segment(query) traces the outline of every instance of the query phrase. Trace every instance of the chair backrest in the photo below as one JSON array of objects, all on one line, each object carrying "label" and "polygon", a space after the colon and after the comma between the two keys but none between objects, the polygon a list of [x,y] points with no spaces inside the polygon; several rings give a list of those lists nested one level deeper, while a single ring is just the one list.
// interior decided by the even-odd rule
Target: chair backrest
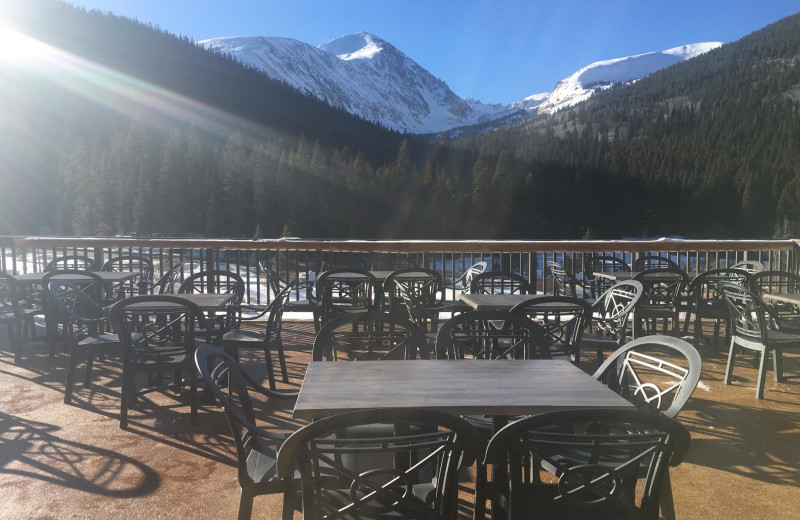
[{"label": "chair backrest", "polygon": [[545,296],[533,298],[518,304],[511,309],[511,313],[518,312],[524,314],[542,326],[547,341],[551,349],[550,356],[559,355],[567,356],[576,364],[579,360],[579,350],[581,338],[584,330],[592,316],[592,306],[585,300],[568,296]]},{"label": "chair backrest", "polygon": [[[66,270],[56,270],[47,272],[43,275],[41,285],[45,287],[63,312],[65,312],[74,319],[79,315],[88,320],[97,318],[94,307],[100,308],[100,303],[104,301],[107,291],[107,286],[104,280],[95,272],[76,269],[68,269]],[[57,293],[50,289],[54,281],[60,282],[61,293]],[[83,296],[72,294],[74,289],[78,289]],[[67,298],[63,302],[59,302],[59,297]],[[78,298],[81,302],[73,301]]]},{"label": "chair backrest", "polygon": [[56,257],[44,266],[43,272],[48,272],[58,270],[82,270],[93,271],[97,270],[97,265],[94,259],[86,256],[78,255],[65,255],[67,256]]},{"label": "chair backrest", "polygon": [[768,346],[768,330],[766,306],[757,294],[739,285],[730,283],[721,283],[719,289],[728,305],[733,327],[733,335],[764,344]]},{"label": "chair backrest", "polygon": [[787,272],[770,270],[771,271],[763,271],[751,274],[748,285],[749,289],[760,296],[766,293],[800,293],[800,275]]},{"label": "chair backrest", "polygon": [[236,273],[225,270],[210,270],[196,273],[186,278],[180,286],[178,292],[179,294],[188,293],[201,293],[232,294],[234,295],[230,303],[235,305],[241,303],[244,295],[245,285],[241,276]]},{"label": "chair backrest", "polygon": [[470,284],[470,293],[477,294],[532,294],[536,292],[524,277],[510,272],[504,272],[490,271],[477,274],[473,278]]},{"label": "chair backrest", "polygon": [[258,420],[258,415],[250,393],[256,392],[272,398],[288,399],[297,395],[271,390],[255,382],[232,357],[219,348],[208,343],[199,346],[195,352],[195,363],[206,386],[210,389],[225,411],[237,451],[239,481],[244,484],[253,484],[253,478],[247,467],[248,457],[253,449],[258,449],[262,444],[274,439],[276,447],[289,434],[269,431],[267,423]]},{"label": "chair backrest", "polygon": [[752,275],[753,274],[762,272],[764,269],[764,265],[759,261],[752,260],[754,261],[744,261],[738,262],[730,266],[731,269],[740,269],[746,271]]},{"label": "chair backrest", "polygon": [[435,349],[437,359],[549,359],[550,355],[548,345],[543,328],[523,314],[499,310],[494,311],[467,311],[452,317],[442,325],[437,336]]},{"label": "chair backrest", "polygon": [[[394,271],[384,280],[383,290],[388,306],[388,311],[392,313],[399,312],[405,313],[406,298],[412,299],[416,305],[434,305],[437,301],[439,293],[442,289],[442,275],[437,271],[429,269],[412,267]],[[400,295],[402,290],[405,296]]]},{"label": "chair backrest", "polygon": [[570,273],[559,263],[551,261],[548,261],[546,265],[548,272],[552,278],[554,283],[553,289],[556,296],[566,296],[577,297],[577,292],[576,287],[578,284],[574,276]]},{"label": "chair backrest", "polygon": [[175,293],[175,286],[185,268],[186,264],[184,263],[179,263],[173,266],[158,279],[153,286],[153,294],[171,294]]},{"label": "chair backrest", "polygon": [[403,359],[430,358],[431,355],[428,351],[421,331],[410,323],[406,317],[377,311],[363,312],[344,313],[332,319],[321,328],[314,341],[312,355],[313,361]]},{"label": "chair backrest", "polygon": [[[762,298],[764,294],[771,293],[800,293],[800,275],[782,271],[764,271],[751,274],[749,282],[749,289],[758,296]],[[770,302],[771,308],[775,310],[779,318],[795,318],[800,317],[800,310],[794,305],[781,302]]]},{"label": "chair backrest", "polygon": [[685,341],[678,338],[667,336],[648,336],[631,341],[611,354],[592,376],[603,382],[616,392],[638,406],[640,411],[660,412],[669,417],[676,417],[697,386],[702,370],[702,360],[696,348]]},{"label": "chair backrest", "polygon": [[703,301],[724,300],[718,289],[720,283],[734,283],[747,288],[750,277],[750,273],[740,269],[726,268],[714,269],[701,273],[691,280],[687,288],[687,292],[695,303],[697,304]]},{"label": "chair backrest", "polygon": [[179,353],[193,355],[195,348],[194,332],[196,323],[204,327],[204,313],[196,304],[176,295],[142,295],[119,301],[111,307],[110,316],[113,325],[119,336],[123,349],[123,365],[135,360],[139,362],[145,362],[149,359],[157,362],[169,357],[170,354]]},{"label": "chair backrest", "polygon": [[101,271],[112,272],[138,272],[139,276],[138,280],[128,280],[119,284],[120,297],[128,297],[148,292],[153,280],[154,268],[152,261],[147,257],[140,255],[131,254],[116,257],[111,259],[101,266]]},{"label": "chair backrest", "polygon": [[269,306],[270,308],[267,320],[266,327],[265,340],[269,341],[273,338],[280,335],[282,331],[282,317],[291,293],[298,285],[297,281],[293,281],[281,290],[275,297]]},{"label": "chair backrest", "polygon": [[[458,517],[458,473],[460,468],[470,466],[474,460],[478,446],[478,436],[474,428],[461,418],[441,412],[426,410],[407,409],[403,410],[364,410],[321,419],[306,426],[294,433],[283,443],[278,454],[278,476],[289,479],[299,465],[302,484],[303,518],[307,520],[329,518],[449,519]],[[341,434],[354,427],[364,430],[358,435]]]},{"label": "chair backrest", "polygon": [[67,315],[70,322],[80,327],[88,327],[87,332],[91,333],[96,331],[96,326],[104,321],[103,309],[97,302],[96,296],[97,292],[94,283],[83,283],[79,281],[56,278],[50,280],[46,286],[49,293],[61,311]]},{"label": "chair backrest", "polygon": [[478,274],[485,272],[488,267],[488,262],[484,261],[479,261],[468,268],[448,286],[453,288],[455,290],[460,290],[463,294],[469,291],[473,277]]},{"label": "chair backrest", "polygon": [[651,305],[665,307],[674,307],[682,290],[686,287],[688,276],[685,272],[679,269],[671,268],[658,268],[643,271],[637,274],[633,279],[642,283],[643,291],[639,305]]},{"label": "chair backrest", "polygon": [[[484,463],[508,468],[508,493],[505,506],[509,518],[621,518],[658,519],[660,495],[670,465],[677,466],[684,458],[689,449],[690,435],[687,429],[677,421],[666,416],[627,410],[594,409],[558,411],[534,415],[509,424],[496,433],[489,442]],[[545,477],[540,474],[531,477],[531,464],[535,471],[550,473]],[[644,485],[637,485],[637,480],[644,478]],[[500,493],[507,488],[499,485]]]},{"label": "chair backrest", "polygon": [[643,285],[634,279],[629,281],[619,282],[608,289],[598,298],[593,306],[593,311],[597,313],[599,317],[610,322],[615,320],[624,323],[630,313],[638,303],[643,293]]},{"label": "chair backrest", "polygon": [[355,268],[332,268],[321,273],[317,278],[316,283],[317,297],[321,304],[319,309],[321,325],[325,325],[332,318],[342,312],[355,311],[369,311],[376,310],[380,302],[380,296],[378,292],[380,285],[376,278],[369,271]]},{"label": "chair backrest", "polygon": [[666,257],[658,255],[643,255],[635,259],[633,265],[633,271],[642,271],[654,269],[667,268],[680,269],[680,266],[672,260]]}]

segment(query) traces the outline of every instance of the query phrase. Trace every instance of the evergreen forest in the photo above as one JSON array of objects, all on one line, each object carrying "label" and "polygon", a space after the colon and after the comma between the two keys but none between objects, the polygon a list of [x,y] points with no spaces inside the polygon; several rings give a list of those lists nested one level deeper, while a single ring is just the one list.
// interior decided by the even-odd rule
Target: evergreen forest
[{"label": "evergreen forest", "polygon": [[12,1],[3,8],[18,31],[35,41],[48,66],[0,68],[0,234],[114,235],[119,234],[231,237],[510,239],[614,238],[677,235],[701,239],[800,236],[800,15],[791,16],[737,41],[627,85],[615,85],[573,108],[497,128],[472,128],[440,135],[402,135],[332,108],[226,56],[199,48],[190,39],[133,19],[82,9],[54,0]]}]

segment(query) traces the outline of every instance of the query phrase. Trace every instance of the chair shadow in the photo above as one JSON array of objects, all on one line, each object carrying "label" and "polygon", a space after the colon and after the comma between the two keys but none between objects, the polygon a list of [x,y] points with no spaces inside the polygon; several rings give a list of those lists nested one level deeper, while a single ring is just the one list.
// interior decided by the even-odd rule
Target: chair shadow
[{"label": "chair shadow", "polygon": [[701,399],[696,393],[689,401],[679,420],[692,431],[692,441],[690,451],[685,462],[719,470],[767,483],[800,487],[800,473],[797,469],[797,462],[800,458],[800,415],[799,411],[785,411],[728,404]]},{"label": "chair shadow", "polygon": [[59,438],[53,433],[61,429],[54,425],[29,420],[0,412],[0,474],[15,475],[40,480],[57,485],[108,497],[123,498],[141,497],[152,493],[160,487],[161,479],[157,472],[142,462],[110,450]]}]

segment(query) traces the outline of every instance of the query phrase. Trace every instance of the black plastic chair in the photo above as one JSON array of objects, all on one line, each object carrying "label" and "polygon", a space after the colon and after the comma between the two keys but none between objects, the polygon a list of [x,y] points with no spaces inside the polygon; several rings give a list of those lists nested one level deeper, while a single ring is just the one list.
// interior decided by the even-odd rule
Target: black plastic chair
[{"label": "black plastic chair", "polygon": [[630,266],[624,260],[614,256],[602,255],[594,255],[585,260],[584,264],[583,277],[584,283],[591,293],[591,297],[596,297],[610,288],[614,284],[613,280],[598,277],[593,273],[600,272],[631,272]]},{"label": "black plastic chair", "polygon": [[119,283],[114,291],[117,295],[118,299],[148,293],[153,283],[154,268],[151,259],[141,255],[130,254],[116,257],[111,259],[101,266],[101,271],[112,272],[138,272],[139,276],[137,280],[130,280]]},{"label": "black plastic chair", "polygon": [[678,338],[666,336],[647,336],[629,342],[611,354],[595,372],[593,376],[636,405],[640,411],[660,412],[671,418],[675,418],[696,388],[702,372],[702,360],[696,349],[690,344]]},{"label": "black plastic chair", "polygon": [[575,364],[579,364],[580,356],[580,344],[584,330],[591,318],[592,308],[590,304],[583,299],[566,296],[544,296],[530,299],[513,307],[510,312],[518,312],[524,314],[542,326],[550,351],[550,356],[566,356]]},{"label": "black plastic chair", "polygon": [[313,361],[411,359],[428,359],[432,356],[425,344],[421,331],[410,323],[406,317],[377,311],[346,313],[334,318],[324,325],[314,340],[312,355]]},{"label": "black plastic chair", "polygon": [[661,269],[665,268],[680,269],[680,266],[672,260],[666,257],[658,255],[642,255],[635,259],[632,268],[633,271],[644,271],[654,269]]},{"label": "black plastic chair", "polygon": [[344,268],[333,268],[320,273],[316,281],[316,295],[308,299],[314,312],[315,328],[317,332],[329,321],[342,313],[349,312],[367,312],[379,309],[382,296],[379,294],[381,285],[370,272],[362,269],[342,267]]},{"label": "black plastic chair", "polygon": [[176,285],[180,285],[178,282],[187,264],[185,263],[179,263],[168,269],[150,288],[149,293],[152,294],[174,294]]},{"label": "black plastic chair", "polygon": [[535,290],[525,278],[514,273],[506,272],[489,271],[475,275],[470,284],[470,293],[475,294],[534,294]]},{"label": "black plastic chair", "polygon": [[598,365],[602,363],[604,351],[615,350],[625,344],[628,335],[627,322],[628,317],[637,304],[643,292],[643,288],[640,282],[631,280],[617,283],[600,296],[592,307],[593,314],[587,330],[582,336],[580,344],[582,348],[592,348],[596,350]]},{"label": "black plastic chair", "polygon": [[436,342],[436,359],[550,359],[550,353],[543,328],[523,314],[500,310],[492,311],[480,311],[474,310],[461,313],[444,322],[439,331]]},{"label": "black plastic chair", "polygon": [[[656,268],[637,273],[634,279],[642,284],[643,292],[633,312],[633,337],[637,338],[645,331],[643,326],[647,323],[650,334],[656,330],[658,320],[662,320],[671,324],[668,330],[671,335],[680,330],[679,326],[680,298],[687,285],[688,275],[683,270],[672,268]],[[652,329],[648,326],[652,323]]]},{"label": "black plastic chair", "polygon": [[[122,344],[122,390],[120,428],[126,428],[128,423],[128,410],[140,395],[152,391],[168,388],[160,384],[163,372],[173,372],[172,382],[169,388],[183,390],[184,386],[183,374],[188,373],[192,425],[197,423],[197,373],[194,367],[195,339],[195,323],[204,326],[203,313],[197,305],[176,295],[142,295],[119,301],[110,309],[111,320]],[[137,391],[135,376],[137,372],[145,372],[149,375],[147,389]]]},{"label": "black plastic chair", "polygon": [[[500,516],[495,508],[504,510],[507,519],[540,518],[638,520],[659,518],[660,495],[669,467],[681,464],[690,446],[690,432],[677,421],[665,416],[626,410],[593,409],[550,412],[525,418],[509,424],[496,433],[489,442],[483,464],[508,469],[508,482],[479,482],[480,489],[476,490],[476,518],[484,518],[485,498],[491,499],[493,516]],[[643,485],[636,485],[640,478],[644,480]]]},{"label": "black plastic chair", "polygon": [[[800,275],[782,271],[763,271],[751,275],[749,282],[749,289],[764,299],[764,295],[768,293],[800,294]],[[774,301],[767,304],[773,312],[773,317],[781,331],[793,333],[800,333],[800,310],[798,306],[787,303]]]},{"label": "black plastic chair", "polygon": [[[312,271],[303,271],[300,276],[305,276],[305,280],[299,280],[295,281],[294,292],[298,297],[292,300],[291,293],[285,305],[287,311],[311,311],[311,305],[308,298],[312,292],[314,285],[314,277]],[[291,283],[280,278],[279,274],[269,267],[265,261],[261,261],[258,265],[260,269],[265,275],[269,289],[273,297],[277,295]],[[299,298],[301,290],[305,297]]]},{"label": "black plastic chair", "polygon": [[[264,349],[269,385],[273,391],[276,387],[274,366],[272,359],[273,348],[277,353],[283,382],[289,381],[281,334],[282,328],[282,317],[290,294],[296,286],[296,282],[292,282],[281,290],[268,306],[263,309],[256,307],[241,305],[235,310],[239,320],[230,331],[226,332],[222,337],[222,345],[238,362],[239,348],[260,348]],[[242,329],[241,322],[260,320],[268,312],[268,317],[264,328],[260,330]],[[256,315],[249,316],[242,315],[247,311],[257,311]]]},{"label": "black plastic chair", "polygon": [[211,312],[206,316],[210,319],[206,322],[206,327],[202,331],[207,341],[219,345],[223,334],[231,329],[238,318],[236,310],[243,300],[245,288],[244,280],[236,273],[225,270],[208,270],[195,273],[186,278],[179,287],[178,294],[231,294],[232,297],[226,310]]},{"label": "black plastic chair", "polygon": [[257,383],[244,371],[234,359],[215,346],[206,344],[199,346],[195,353],[195,363],[200,375],[224,409],[236,447],[239,485],[241,489],[238,520],[248,520],[251,516],[254,496],[284,492],[284,518],[290,518],[294,509],[300,510],[300,501],[295,491],[300,489],[294,482],[299,476],[292,467],[284,478],[277,475],[277,453],[282,443],[290,434],[268,431],[259,420],[251,395],[257,393],[270,399],[296,400],[296,393],[271,390]]},{"label": "black plastic chair", "polygon": [[727,302],[733,324],[733,328],[724,380],[725,385],[730,384],[738,348],[749,350],[759,355],[759,368],[756,386],[756,397],[763,400],[767,358],[771,352],[773,359],[774,380],[778,382],[783,381],[782,368],[782,354],[784,350],[800,349],[800,335],[792,334],[781,331],[771,322],[775,316],[757,294],[736,284],[722,283],[719,288]]},{"label": "black plastic chair", "polygon": [[711,319],[715,320],[714,339],[718,339],[720,322],[725,322],[725,345],[729,343],[731,334],[730,315],[727,304],[718,289],[720,283],[726,282],[733,283],[746,287],[750,276],[748,272],[738,269],[715,269],[699,274],[689,284],[686,291],[688,296],[688,304],[684,328],[685,333],[692,315],[694,318],[694,337],[697,345],[702,337],[702,319]]},{"label": "black plastic chair", "polygon": [[547,271],[553,281],[553,295],[559,296],[579,297],[577,289],[581,285],[575,277],[570,273],[559,263],[552,261],[548,261],[546,265]]},{"label": "black plastic chair", "polygon": [[97,270],[97,264],[95,260],[89,257],[80,255],[68,255],[64,256],[58,257],[55,258],[45,265],[43,271],[47,272],[59,270],[80,270],[93,271]]},{"label": "black plastic chair", "polygon": [[56,277],[48,281],[47,289],[53,300],[67,320],[67,342],[69,346],[69,363],[66,377],[64,403],[71,403],[76,369],[81,359],[86,359],[86,371],[84,379],[84,387],[90,387],[94,356],[103,357],[106,352],[119,346],[121,341],[116,333],[102,333],[106,319],[103,313],[103,308],[96,301],[96,283],[82,283],[78,281],[68,281]]},{"label": "black plastic chair", "polygon": [[[302,485],[303,519],[339,518],[453,519],[458,516],[458,473],[461,468],[469,467],[474,461],[478,444],[476,432],[469,423],[457,417],[438,411],[408,409],[404,410],[364,410],[321,419],[298,430],[283,443],[278,453],[278,476],[290,479],[299,465]],[[365,433],[355,436],[341,433],[356,428]]]},{"label": "black plastic chair", "polygon": [[423,320],[424,330],[428,331],[428,321],[434,330],[437,328],[437,318],[433,312],[424,313],[424,309],[433,309],[439,306],[438,296],[442,289],[442,278],[439,272],[428,269],[413,267],[395,270],[383,281],[383,291],[385,299],[385,306],[389,313],[398,313],[402,315],[407,315],[406,303],[409,299],[413,300],[413,305],[421,312],[420,316]]}]

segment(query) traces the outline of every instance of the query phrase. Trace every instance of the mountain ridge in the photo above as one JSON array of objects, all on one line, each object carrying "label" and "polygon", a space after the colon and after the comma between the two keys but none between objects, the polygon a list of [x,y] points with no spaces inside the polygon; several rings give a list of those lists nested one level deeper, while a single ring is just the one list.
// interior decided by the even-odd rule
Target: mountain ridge
[{"label": "mountain ridge", "polygon": [[359,32],[337,38],[317,46],[296,40],[277,37],[226,37],[197,41],[198,45],[232,55],[236,59],[331,105],[394,130],[420,134],[448,131],[458,128],[504,120],[511,121],[541,112],[551,114],[589,98],[595,91],[607,88],[610,84],[634,80],[673,64],[696,56],[723,44],[719,42],[689,44],[666,50],[595,62],[584,67],[557,84],[552,92],[535,94],[508,105],[483,103],[473,99],[458,97],[443,80],[435,77],[390,43],[370,33]]}]

